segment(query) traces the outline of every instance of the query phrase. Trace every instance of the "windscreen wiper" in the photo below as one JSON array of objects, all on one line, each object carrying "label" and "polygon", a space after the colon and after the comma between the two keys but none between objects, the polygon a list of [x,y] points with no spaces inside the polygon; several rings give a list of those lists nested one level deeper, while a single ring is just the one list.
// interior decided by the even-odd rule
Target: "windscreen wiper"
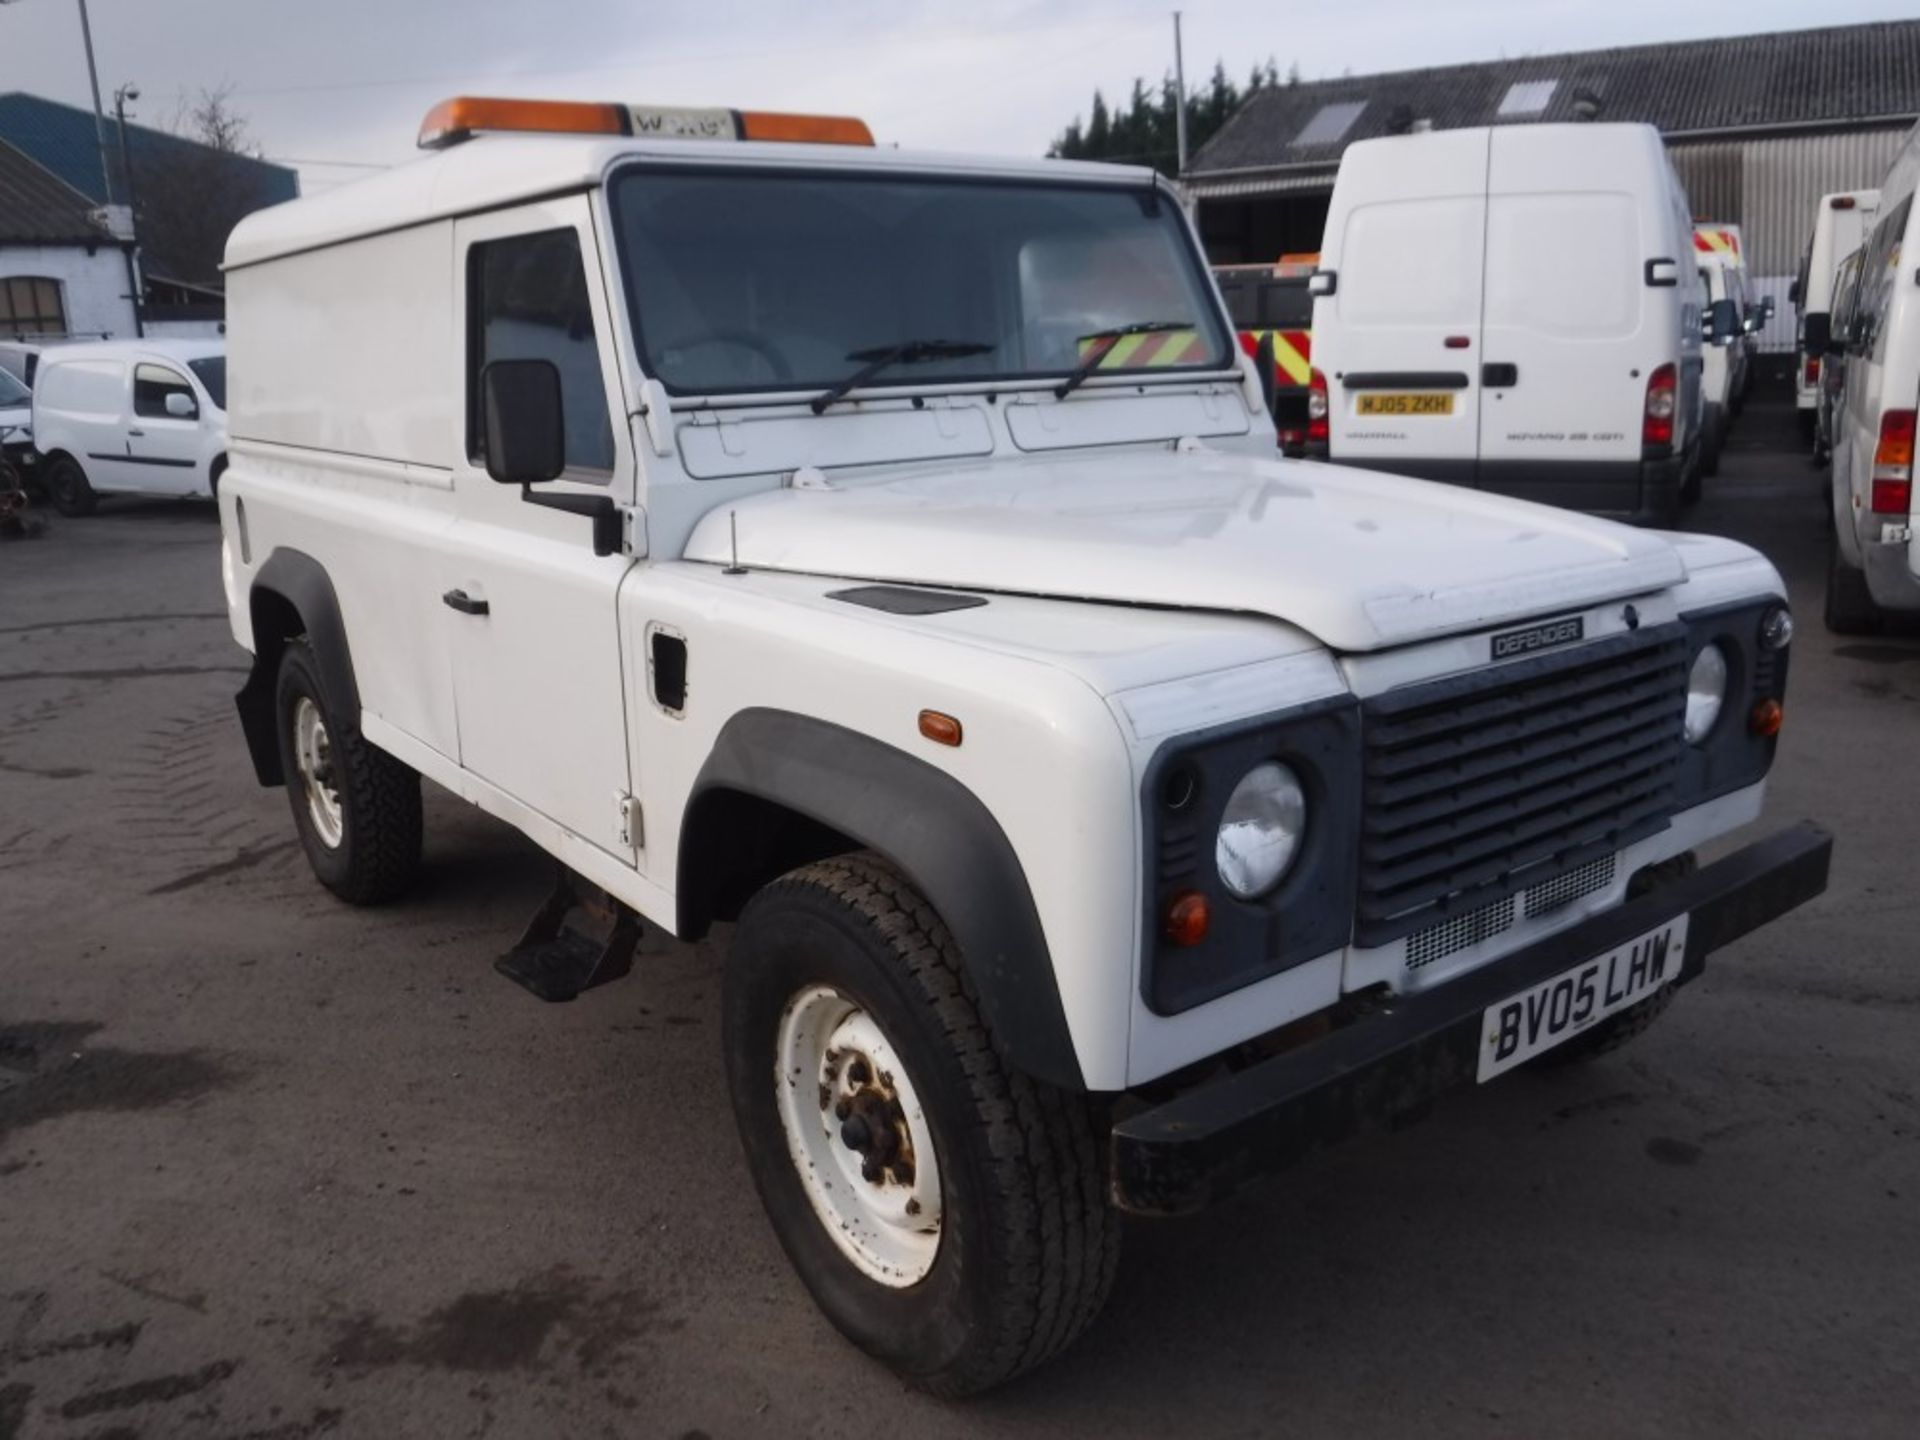
[{"label": "windscreen wiper", "polygon": [[1064,399],[1088,379],[1106,358],[1121,339],[1130,336],[1193,329],[1197,328],[1197,322],[1159,320],[1139,322],[1098,331],[1076,337],[1081,344],[1092,342],[1092,346],[1076,369],[1054,389],[1057,398]]},{"label": "windscreen wiper", "polygon": [[881,372],[895,365],[908,365],[983,354],[995,349],[995,345],[974,341],[959,341],[939,339],[914,339],[887,346],[849,352],[845,359],[864,362],[861,367],[833,385],[811,401],[811,409],[818,415]]}]

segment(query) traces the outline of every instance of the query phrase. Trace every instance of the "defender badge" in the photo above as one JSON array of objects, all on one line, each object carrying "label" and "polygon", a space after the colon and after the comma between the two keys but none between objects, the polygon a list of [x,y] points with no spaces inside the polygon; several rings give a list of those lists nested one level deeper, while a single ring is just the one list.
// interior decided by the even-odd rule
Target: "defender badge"
[{"label": "defender badge", "polygon": [[1576,642],[1584,638],[1584,618],[1577,616],[1494,635],[1491,640],[1491,659],[1498,661]]}]

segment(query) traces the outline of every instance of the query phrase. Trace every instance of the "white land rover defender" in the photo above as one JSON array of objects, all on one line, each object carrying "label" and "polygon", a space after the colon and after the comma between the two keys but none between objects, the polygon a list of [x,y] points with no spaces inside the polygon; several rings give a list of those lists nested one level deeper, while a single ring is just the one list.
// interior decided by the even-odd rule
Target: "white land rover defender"
[{"label": "white land rover defender", "polygon": [[459,99],[430,115],[420,162],[243,221],[229,244],[232,464],[219,492],[231,627],[254,661],[237,703],[260,782],[283,785],[319,880],[353,903],[403,891],[420,857],[423,775],[524,831],[560,862],[555,895],[499,969],[558,1000],[625,972],[642,922],[690,940],[733,921],[723,992],[725,1060],[748,1165],[779,1237],[822,1309],[854,1342],[929,1388],[954,1394],[996,1383],[1058,1351],[1097,1314],[1115,1271],[1120,1214],[1183,1214],[1356,1128],[1539,1057],[1595,1054],[1641,1029],[1716,949],[1822,890],[1831,840],[1804,824],[1696,868],[1690,852],[1756,818],[1781,716],[1791,625],[1776,571],[1737,543],[1651,533],[1451,487],[1284,460],[1175,191],[1147,171],[877,150],[856,120]]}]

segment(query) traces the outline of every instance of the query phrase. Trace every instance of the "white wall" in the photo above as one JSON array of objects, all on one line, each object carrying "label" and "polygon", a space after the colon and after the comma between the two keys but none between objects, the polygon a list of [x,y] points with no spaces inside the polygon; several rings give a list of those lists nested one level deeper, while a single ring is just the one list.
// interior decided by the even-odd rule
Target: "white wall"
[{"label": "white wall", "polygon": [[0,245],[0,278],[27,275],[52,278],[60,283],[69,332],[75,335],[98,335],[104,332],[110,339],[134,337],[134,308],[128,296],[127,269],[121,250],[103,243],[90,256],[84,246],[34,246]]}]

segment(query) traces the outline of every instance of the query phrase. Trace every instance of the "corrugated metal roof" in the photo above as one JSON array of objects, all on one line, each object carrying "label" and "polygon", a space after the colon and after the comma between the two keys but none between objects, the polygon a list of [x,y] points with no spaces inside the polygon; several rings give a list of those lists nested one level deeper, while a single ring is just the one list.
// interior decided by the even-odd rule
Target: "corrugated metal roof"
[{"label": "corrugated metal roof", "polygon": [[88,199],[11,145],[0,140],[0,244],[110,244],[109,237],[88,218],[92,206]]},{"label": "corrugated metal roof", "polygon": [[[1499,106],[1515,87],[1557,82],[1543,109],[1511,120],[1567,121],[1583,118],[1651,123],[1670,136],[1774,127],[1784,130],[1813,129],[1867,119],[1920,116],[1920,19],[1522,58],[1312,82],[1257,91],[1192,160],[1188,174],[1194,177],[1322,161],[1331,169],[1348,142],[1393,133],[1420,119],[1440,129],[1500,123]],[[1364,102],[1363,111],[1335,143],[1303,146],[1296,143],[1303,129],[1325,106]]]},{"label": "corrugated metal roof", "polygon": [[[103,175],[94,113],[24,92],[0,93],[0,139],[12,144],[97,204],[105,204],[107,189]],[[137,177],[148,161],[206,150],[195,141],[129,122],[126,137]],[[229,162],[250,174],[264,204],[298,198],[298,178],[294,170],[246,155],[230,155]],[[118,129],[111,115],[105,119],[107,144],[117,157]]]}]

